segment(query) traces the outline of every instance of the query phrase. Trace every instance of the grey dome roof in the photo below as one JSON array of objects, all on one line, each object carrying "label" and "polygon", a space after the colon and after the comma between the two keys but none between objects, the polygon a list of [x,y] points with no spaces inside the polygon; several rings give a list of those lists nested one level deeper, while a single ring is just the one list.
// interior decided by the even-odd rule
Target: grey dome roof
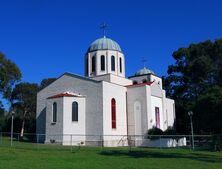
[{"label": "grey dome roof", "polygon": [[148,74],[156,74],[154,72],[150,70],[145,67],[142,69],[141,69],[135,73],[135,76],[143,75]]},{"label": "grey dome roof", "polygon": [[113,50],[117,51],[122,52],[120,47],[118,43],[111,39],[104,37],[102,38],[100,38],[96,40],[92,43],[91,44],[88,49],[87,52],[90,52],[98,50],[104,50],[106,49]]}]

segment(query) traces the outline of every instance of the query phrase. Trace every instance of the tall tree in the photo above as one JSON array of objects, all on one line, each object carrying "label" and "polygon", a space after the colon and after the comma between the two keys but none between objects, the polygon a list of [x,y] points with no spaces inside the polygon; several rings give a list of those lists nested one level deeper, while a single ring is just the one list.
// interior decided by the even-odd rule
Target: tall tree
[{"label": "tall tree", "polygon": [[0,100],[0,132],[2,129],[5,118],[5,111],[2,103]]},{"label": "tall tree", "polygon": [[5,57],[5,55],[0,52],[0,94],[3,94],[4,97],[8,99],[10,99],[10,94],[12,90],[14,84],[20,80],[21,78],[21,73],[19,69],[16,65],[16,64],[11,61]]},{"label": "tall tree", "polygon": [[13,90],[12,95],[13,104],[12,105],[22,120],[21,132],[21,136],[23,136],[24,131],[25,127],[25,121],[28,119],[30,121],[35,119],[36,115],[35,116],[36,108],[36,97],[39,87],[38,89],[38,84],[24,83],[19,83],[21,84],[17,84]]},{"label": "tall tree", "polygon": [[47,79],[43,79],[40,84],[39,88],[40,90],[46,87],[52,83],[57,79],[55,78],[45,78]]},{"label": "tall tree", "polygon": [[[216,99],[220,102],[221,97],[213,97],[215,93],[211,93],[214,92],[219,91],[219,89],[215,90],[211,90],[214,86],[222,87],[222,39],[219,39],[214,42],[210,41],[210,40],[196,44],[192,44],[187,48],[181,48],[173,53],[173,57],[175,60],[175,64],[168,66],[168,76],[164,79],[164,83],[167,94],[176,100],[177,125],[177,129],[182,132],[189,130],[188,123],[189,125],[189,118],[187,114],[188,110],[195,110],[194,115],[194,124],[198,125],[200,122],[197,118],[201,112],[202,114],[206,113],[209,117],[210,116],[209,112],[198,106],[203,103],[203,100],[210,103],[210,100],[207,100],[205,96],[210,92],[212,97]],[[211,132],[218,131],[213,126]],[[202,130],[200,128],[196,128],[196,132],[200,132]],[[222,123],[221,119],[217,119],[214,115],[214,120],[218,120]],[[210,114],[217,114],[213,109]],[[203,123],[207,121],[203,119]],[[209,130],[203,130],[209,132]],[[222,130],[222,124],[221,127]]]}]

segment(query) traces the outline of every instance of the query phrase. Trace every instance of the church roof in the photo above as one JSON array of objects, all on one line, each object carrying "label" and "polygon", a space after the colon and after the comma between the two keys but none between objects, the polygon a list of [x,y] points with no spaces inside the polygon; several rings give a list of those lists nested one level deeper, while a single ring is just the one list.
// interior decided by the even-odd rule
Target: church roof
[{"label": "church roof", "polygon": [[145,67],[142,69],[141,69],[135,73],[135,76],[145,75],[148,74],[156,74],[154,72],[150,70]]},{"label": "church roof", "polygon": [[118,43],[113,40],[109,38],[106,38],[105,36],[102,38],[100,38],[91,43],[91,45],[89,47],[87,52],[90,52],[98,50],[113,50],[117,51],[122,52],[122,51]]},{"label": "church roof", "polygon": [[64,93],[60,93],[49,97],[46,99],[53,99],[63,97],[82,97],[82,95],[74,93],[66,92],[62,92]]},{"label": "church roof", "polygon": [[125,87],[138,87],[148,85],[150,86],[153,82],[144,82],[146,83],[142,83],[136,84],[128,85]]}]

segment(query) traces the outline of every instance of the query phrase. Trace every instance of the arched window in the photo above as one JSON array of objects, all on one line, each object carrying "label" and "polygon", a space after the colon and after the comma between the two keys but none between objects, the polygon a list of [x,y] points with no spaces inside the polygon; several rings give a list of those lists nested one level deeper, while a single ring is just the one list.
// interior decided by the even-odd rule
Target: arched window
[{"label": "arched window", "polygon": [[104,71],[105,69],[105,56],[103,54],[100,59],[101,64],[100,62],[101,66],[101,71]]},{"label": "arched window", "polygon": [[53,115],[52,114],[53,118],[52,116],[52,122],[55,123],[57,122],[57,103],[55,101],[53,104],[53,111],[52,109]]},{"label": "arched window", "polygon": [[114,98],[111,100],[111,111],[112,125],[112,129],[115,129],[116,127],[116,102]]},{"label": "arched window", "polygon": [[85,75],[87,76],[89,74],[88,69],[88,57],[86,58],[85,67]]},{"label": "arched window", "polygon": [[114,71],[115,71],[115,57],[113,56],[111,56],[111,70]]},{"label": "arched window", "polygon": [[133,81],[133,84],[138,84],[138,82],[137,81]]},{"label": "arched window", "polygon": [[142,82],[145,83],[148,81],[145,79],[144,78]]},{"label": "arched window", "polygon": [[75,100],[72,104],[72,121],[78,121],[78,104]]},{"label": "arched window", "polygon": [[120,73],[122,73],[122,58],[119,58],[119,62],[120,66],[119,64],[120,68]]},{"label": "arched window", "polygon": [[156,123],[156,127],[159,128],[160,128],[160,118],[159,107],[155,107],[155,113]]},{"label": "arched window", "polygon": [[96,63],[96,59],[94,55],[92,58],[92,72],[95,72]]}]

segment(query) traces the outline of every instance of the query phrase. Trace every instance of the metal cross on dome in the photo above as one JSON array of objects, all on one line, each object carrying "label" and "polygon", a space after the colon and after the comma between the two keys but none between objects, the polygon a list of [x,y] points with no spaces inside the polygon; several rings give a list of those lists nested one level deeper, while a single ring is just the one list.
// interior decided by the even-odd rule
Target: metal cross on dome
[{"label": "metal cross on dome", "polygon": [[105,32],[108,26],[105,22],[103,23],[102,23],[100,27],[103,31],[103,37],[107,37],[105,35],[106,32]]},{"label": "metal cross on dome", "polygon": [[141,61],[143,63],[144,69],[146,66],[147,60],[144,56]]}]

